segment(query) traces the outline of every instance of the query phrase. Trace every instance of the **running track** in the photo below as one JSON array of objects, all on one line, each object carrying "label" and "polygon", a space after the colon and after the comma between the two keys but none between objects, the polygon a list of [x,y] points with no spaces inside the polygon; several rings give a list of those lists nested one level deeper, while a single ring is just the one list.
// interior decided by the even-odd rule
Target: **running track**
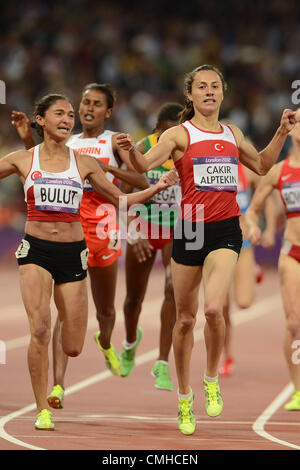
[{"label": "running track", "polygon": [[[0,407],[0,450],[46,449],[51,450],[183,450],[283,450],[300,449],[300,432],[299,413],[285,411],[282,406],[292,391],[283,356],[284,319],[277,274],[273,269],[266,270],[264,282],[257,286],[257,295],[254,306],[244,312],[233,308],[232,317],[235,325],[233,341],[236,360],[235,376],[220,379],[224,403],[224,412],[218,418],[209,418],[204,411],[204,393],[202,387],[205,358],[203,335],[203,314],[200,306],[195,338],[195,343],[191,368],[192,386],[195,393],[195,412],[197,419],[197,429],[193,436],[184,436],[177,430],[177,404],[176,391],[168,392],[155,389],[150,371],[157,354],[159,323],[159,311],[163,290],[163,272],[160,262],[156,263],[150,282],[140,321],[144,336],[137,353],[136,367],[128,378],[114,377],[105,369],[103,357],[98,351],[92,335],[96,328],[93,304],[90,304],[88,332],[82,354],[77,358],[70,358],[67,374],[67,390],[64,410],[54,410],[55,432],[38,431],[34,429],[35,409],[26,358],[29,330],[26,316],[22,307],[16,266],[13,261],[0,266],[1,299],[0,304],[0,338],[6,345],[6,364],[0,364],[1,384]],[[124,295],[124,273],[122,265],[119,271],[116,306],[117,310],[117,319],[113,337],[114,346],[120,351],[124,333],[122,306]],[[170,361],[171,375],[176,386],[173,352]],[[49,391],[52,384],[52,363],[50,363],[49,376]],[[56,312],[53,308],[53,325],[56,317]]]}]

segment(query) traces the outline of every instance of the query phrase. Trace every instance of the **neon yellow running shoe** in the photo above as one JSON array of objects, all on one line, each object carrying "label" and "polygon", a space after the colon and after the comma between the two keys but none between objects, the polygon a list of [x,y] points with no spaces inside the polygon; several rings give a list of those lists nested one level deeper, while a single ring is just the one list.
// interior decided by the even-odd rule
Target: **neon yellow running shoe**
[{"label": "neon yellow running shoe", "polygon": [[54,429],[54,425],[52,421],[52,413],[47,409],[42,409],[37,415],[37,416],[35,424],[35,428],[39,430],[49,430],[53,431]]},{"label": "neon yellow running shoe", "polygon": [[192,391],[190,398],[183,400],[178,397],[178,426],[180,431],[185,435],[190,435],[194,433],[196,426],[196,421],[193,410],[193,405],[194,395]]},{"label": "neon yellow running shoe", "polygon": [[159,389],[172,391],[174,387],[169,374],[169,367],[168,363],[160,361],[157,361],[154,365],[151,372],[152,376],[156,378],[155,383],[155,387]]},{"label": "neon yellow running shoe", "polygon": [[135,356],[136,350],[142,338],[143,334],[142,329],[138,327],[137,330],[137,338],[135,344],[131,348],[127,349],[123,346],[123,347],[121,355],[122,371],[121,376],[124,377],[128,376],[133,369],[135,364]]},{"label": "neon yellow running shoe", "polygon": [[218,381],[217,379],[215,382],[210,382],[205,379],[204,380],[204,386],[206,398],[205,402],[205,406],[207,414],[212,417],[216,417],[216,416],[220,415],[223,409],[223,402]]},{"label": "neon yellow running shoe", "polygon": [[103,353],[105,358],[106,367],[109,369],[114,376],[120,376],[121,374],[121,362],[119,357],[115,350],[113,345],[111,343],[109,349],[104,349],[101,345],[99,340],[100,336],[100,331],[99,331],[94,334],[94,338],[98,346]]},{"label": "neon yellow running shoe", "polygon": [[300,391],[296,391],[293,395],[291,401],[287,403],[284,405],[284,409],[290,411],[295,410],[300,410]]},{"label": "neon yellow running shoe", "polygon": [[47,396],[48,403],[52,408],[59,409],[63,408],[64,398],[64,390],[58,383],[57,385],[53,386],[52,390],[48,397]]}]

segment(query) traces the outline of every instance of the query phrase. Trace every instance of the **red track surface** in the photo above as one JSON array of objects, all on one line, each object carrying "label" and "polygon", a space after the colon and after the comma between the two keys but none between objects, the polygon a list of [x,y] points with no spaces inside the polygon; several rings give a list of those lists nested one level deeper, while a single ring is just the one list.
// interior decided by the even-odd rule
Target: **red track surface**
[{"label": "red track surface", "polygon": [[[0,339],[6,343],[6,364],[0,364],[1,384],[0,407],[0,449],[10,450],[31,448],[77,450],[136,450],[140,449],[153,450],[163,449],[207,450],[226,449],[237,450],[292,449],[291,444],[300,448],[300,413],[284,411],[280,394],[289,382],[289,378],[283,355],[284,317],[279,291],[279,283],[276,271],[267,270],[262,284],[257,286],[257,295],[254,306],[249,310],[238,312],[233,305],[233,316],[237,323],[234,327],[233,337],[236,366],[234,375],[229,378],[219,378],[225,407],[222,415],[216,418],[209,418],[204,411],[204,394],[202,384],[205,362],[205,350],[201,332],[203,321],[203,314],[200,308],[197,326],[196,338],[191,367],[191,384],[195,393],[195,412],[198,424],[193,436],[182,436],[177,427],[177,402],[176,391],[170,392],[156,390],[150,371],[157,354],[159,323],[159,310],[163,292],[163,271],[158,262],[151,276],[140,322],[144,335],[137,352],[137,365],[128,378],[113,377],[105,368],[104,361],[91,335],[96,329],[94,309],[90,303],[89,325],[83,352],[79,357],[70,359],[67,374],[67,392],[64,409],[54,411],[55,432],[35,431],[34,422],[36,413],[27,365],[27,347],[29,330],[19,291],[17,268],[13,265],[3,266],[0,271],[1,294],[0,311]],[[125,290],[124,274],[122,266],[119,272],[116,306],[118,311],[113,340],[116,349],[120,351],[124,333],[122,306]],[[259,435],[252,426],[278,395],[281,402],[272,405],[264,424],[265,435]],[[170,358],[171,375],[177,389],[173,352]],[[52,385],[52,363],[49,370],[49,391]],[[258,429],[263,430],[260,420],[256,425]],[[53,325],[56,317],[56,312],[53,308]],[[23,408],[33,405],[27,412]]]}]

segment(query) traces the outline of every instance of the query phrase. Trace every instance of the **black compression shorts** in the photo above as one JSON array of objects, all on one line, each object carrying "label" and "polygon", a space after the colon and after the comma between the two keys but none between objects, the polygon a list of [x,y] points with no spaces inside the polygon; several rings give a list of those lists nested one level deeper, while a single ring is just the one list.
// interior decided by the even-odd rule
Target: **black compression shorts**
[{"label": "black compression shorts", "polygon": [[235,217],[216,222],[192,222],[184,221],[178,217],[174,231],[173,238],[172,257],[175,262],[185,265],[194,266],[202,266],[207,255],[211,252],[218,249],[223,248],[232,250],[239,254],[242,244],[242,234],[239,223],[239,217]]},{"label": "black compression shorts", "polygon": [[19,265],[34,264],[39,266],[50,272],[56,284],[79,281],[87,277],[87,269],[88,251],[85,240],[73,242],[55,242],[41,239],[25,234],[15,254]]}]

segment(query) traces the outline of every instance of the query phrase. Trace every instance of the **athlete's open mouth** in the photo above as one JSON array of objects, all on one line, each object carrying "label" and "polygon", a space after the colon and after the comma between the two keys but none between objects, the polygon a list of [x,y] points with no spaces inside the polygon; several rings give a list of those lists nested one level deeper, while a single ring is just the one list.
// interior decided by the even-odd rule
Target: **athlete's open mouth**
[{"label": "athlete's open mouth", "polygon": [[94,119],[94,116],[91,114],[85,114],[84,116],[85,120],[90,121]]}]

